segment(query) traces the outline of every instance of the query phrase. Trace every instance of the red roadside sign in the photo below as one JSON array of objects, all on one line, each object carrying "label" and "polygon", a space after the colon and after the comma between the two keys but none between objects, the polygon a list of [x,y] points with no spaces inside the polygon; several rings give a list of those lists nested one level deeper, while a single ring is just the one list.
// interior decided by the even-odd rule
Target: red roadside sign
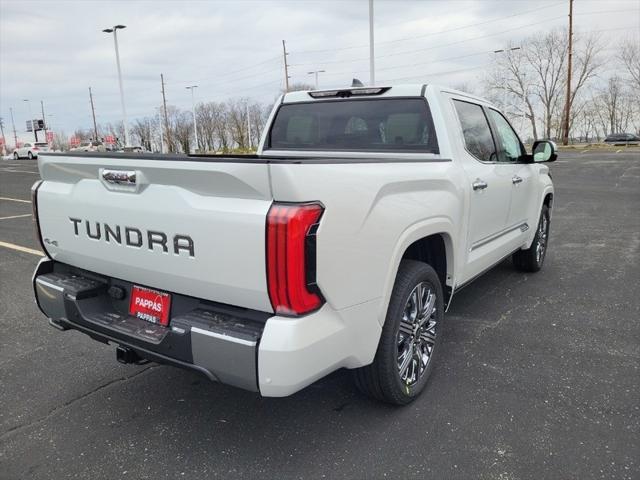
[{"label": "red roadside sign", "polygon": [[47,131],[46,136],[46,140],[48,143],[52,143],[54,139],[54,132],[50,131]]},{"label": "red roadside sign", "polygon": [[74,136],[75,137],[71,137],[69,141],[70,146],[75,147],[79,145],[80,145],[80,139]]}]

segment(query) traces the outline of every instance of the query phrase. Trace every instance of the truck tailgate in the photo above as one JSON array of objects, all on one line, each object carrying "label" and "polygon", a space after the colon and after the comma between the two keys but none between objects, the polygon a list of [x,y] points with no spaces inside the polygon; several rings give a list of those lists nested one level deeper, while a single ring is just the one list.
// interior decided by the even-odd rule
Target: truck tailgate
[{"label": "truck tailgate", "polygon": [[40,155],[38,162],[41,176],[44,181],[38,189],[38,215],[43,242],[48,254],[55,260],[91,271],[162,290],[263,311],[271,311],[265,273],[265,221],[272,199],[267,164],[237,160],[198,161],[185,158],[164,160],[113,156],[82,156]]}]

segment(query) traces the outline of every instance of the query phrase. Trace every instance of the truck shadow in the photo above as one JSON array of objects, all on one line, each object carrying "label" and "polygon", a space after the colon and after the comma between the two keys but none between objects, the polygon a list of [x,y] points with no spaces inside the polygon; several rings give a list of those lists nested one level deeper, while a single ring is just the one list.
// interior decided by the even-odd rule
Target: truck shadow
[{"label": "truck shadow", "polygon": [[[257,394],[210,382],[197,374],[159,365],[130,382],[124,382],[119,392],[111,392],[111,415],[115,410],[118,424],[133,439],[146,438],[146,448],[161,451],[171,450],[172,455],[188,457],[191,462],[211,462],[211,452],[218,452],[214,458],[221,466],[253,464],[257,456],[268,457],[270,464],[293,464],[299,467],[316,460],[322,445],[331,444],[331,452],[341,451],[352,443],[373,441],[377,444],[402,436],[407,422],[420,422],[415,427],[420,435],[449,428],[447,422],[453,415],[452,409],[465,408],[465,403],[473,401],[473,382],[469,382],[470,375],[475,375],[457,344],[465,341],[470,322],[483,322],[482,315],[492,317],[498,314],[492,311],[491,290],[520,278],[521,274],[515,272],[508,261],[488,273],[487,281],[469,287],[459,294],[449,316],[458,319],[462,318],[468,322],[449,321],[445,328],[445,342],[425,393],[408,407],[398,408],[371,400],[357,392],[349,371],[339,370],[292,396],[284,398],[262,398]],[[452,406],[451,398],[457,398],[460,405]],[[161,436],[157,432],[169,432]]]}]

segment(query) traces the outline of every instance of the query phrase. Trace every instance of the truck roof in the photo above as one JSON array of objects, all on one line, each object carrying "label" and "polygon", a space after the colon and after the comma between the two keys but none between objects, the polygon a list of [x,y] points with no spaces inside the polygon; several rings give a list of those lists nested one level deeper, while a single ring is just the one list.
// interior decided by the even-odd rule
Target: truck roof
[{"label": "truck roof", "polygon": [[[343,95],[331,95],[332,92],[350,92],[348,91],[361,92],[370,90],[375,91],[367,95],[358,95],[358,97],[373,96],[378,98],[383,97],[389,98],[394,97],[410,97],[423,96],[427,89],[442,92],[444,91],[468,97],[486,103],[492,103],[487,100],[469,93],[438,85],[415,83],[417,84],[378,85],[374,86],[354,87],[349,86],[332,88],[317,90],[304,90],[289,92],[283,95],[282,99],[282,103],[292,103],[307,102],[317,100],[338,99],[345,98]],[[376,93],[375,90],[381,90]]]}]

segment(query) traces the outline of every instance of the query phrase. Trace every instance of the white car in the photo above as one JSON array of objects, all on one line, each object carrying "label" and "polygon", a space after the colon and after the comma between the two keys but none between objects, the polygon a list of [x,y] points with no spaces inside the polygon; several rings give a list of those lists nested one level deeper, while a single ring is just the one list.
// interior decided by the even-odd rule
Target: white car
[{"label": "white car", "polygon": [[26,142],[20,147],[15,149],[13,154],[14,159],[27,158],[32,159],[38,157],[38,153],[49,151],[49,147],[48,143],[44,142]]},{"label": "white car", "polygon": [[106,148],[102,142],[98,141],[84,141],[77,147],[72,148],[70,151],[77,152],[105,152]]},{"label": "white car", "polygon": [[509,256],[517,269],[534,273],[542,268],[548,246],[554,189],[547,163],[557,159],[553,142],[537,141],[529,153],[504,115],[488,100],[436,85],[400,85],[286,93],[273,108],[256,155],[166,155],[125,153],[116,156],[47,154],[38,159],[41,180],[32,187],[35,224],[44,254],[33,278],[37,303],[54,328],[80,330],[96,340],[117,345],[116,358],[123,363],[162,362],[196,371],[211,379],[274,397],[290,395],[339,368],[353,369],[358,388],[379,400],[400,405],[409,403],[422,392],[443,347],[445,311],[458,290]]}]

